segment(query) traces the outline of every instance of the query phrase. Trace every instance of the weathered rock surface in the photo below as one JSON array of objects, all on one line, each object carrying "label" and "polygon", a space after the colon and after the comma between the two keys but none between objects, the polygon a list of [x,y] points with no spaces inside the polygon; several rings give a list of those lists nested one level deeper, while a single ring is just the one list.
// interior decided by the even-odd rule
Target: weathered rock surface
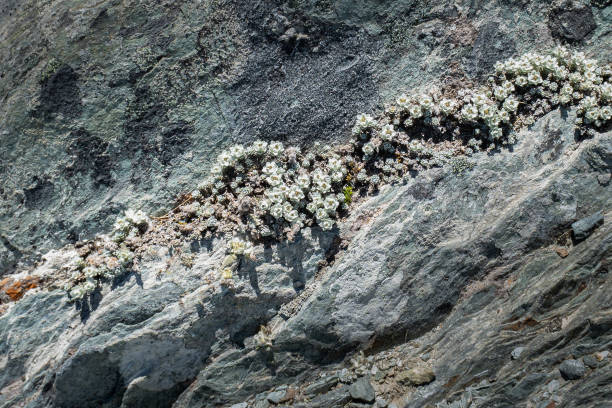
[{"label": "weathered rock surface", "polygon": [[[76,309],[59,290],[32,290],[0,316],[0,342],[3,357],[0,381],[2,406],[92,407],[97,406],[153,406],[194,407],[228,405],[247,401],[256,394],[270,395],[279,384],[307,385],[316,372],[340,369],[347,354],[363,348],[373,357],[400,348],[394,367],[379,362],[387,377],[373,383],[376,395],[414,408],[469,393],[500,407],[539,398],[549,380],[560,377],[559,365],[570,356],[577,358],[606,350],[612,340],[609,311],[611,291],[608,271],[612,238],[609,223],[605,223],[561,259],[554,250],[564,236],[563,245],[573,245],[568,236],[573,221],[598,211],[609,218],[610,191],[597,182],[597,176],[611,171],[612,133],[577,142],[573,139],[572,112],[553,112],[522,133],[520,142],[510,151],[473,155],[476,167],[458,175],[450,167],[424,172],[405,185],[390,186],[358,205],[340,230],[349,247],[339,252],[332,234],[307,233],[295,243],[256,248],[257,261],[241,265],[235,290],[224,289],[216,283],[217,269],[224,255],[223,244],[217,241],[184,248],[195,256],[192,268],[183,265],[163,247],[151,252],[139,270]],[[595,406],[610,397],[609,388],[610,366],[606,364],[555,392],[571,406]],[[395,395],[385,388],[401,370],[413,368],[411,359],[428,353],[436,380],[415,390],[405,385],[405,395]],[[350,401],[349,385],[335,385],[335,379],[307,402],[300,402],[300,394],[286,404],[308,407],[341,406]],[[53,273],[71,254],[55,251],[31,275],[43,277]],[[262,324],[270,326],[271,349],[258,349],[254,336]],[[509,353],[519,345],[526,348],[518,362],[511,359]],[[332,265],[320,270],[320,263],[337,251]]]},{"label": "weathered rock surface", "polygon": [[[364,404],[353,400],[350,388],[367,375],[375,395],[397,407],[451,406],[458,401],[493,407],[539,406],[606,407],[612,405],[612,366],[607,353],[612,344],[611,211],[612,134],[607,132],[582,141],[574,139],[572,111],[554,111],[520,133],[519,141],[512,149],[472,155],[473,168],[457,173],[450,166],[417,174],[408,184],[385,187],[377,196],[360,200],[340,228],[340,239],[313,228],[293,243],[256,247],[257,260],[241,264],[234,289],[221,287],[217,279],[225,248],[221,240],[196,242],[181,248],[154,247],[138,269],[77,306],[68,302],[62,290],[31,285],[56,274],[74,253],[63,245],[105,230],[127,205],[158,212],[170,208],[176,195],[194,187],[206,172],[211,158],[234,140],[280,139],[292,144],[345,140],[355,113],[371,109],[402,88],[442,82],[461,84],[482,79],[497,60],[515,53],[552,45],[557,37],[577,42],[591,56],[609,63],[612,9],[573,2],[569,11],[579,13],[589,25],[571,28],[572,17],[557,5],[538,1],[455,2],[395,1],[213,1],[209,2],[61,1],[14,0],[0,5],[0,138],[0,272],[19,300],[0,304],[0,407],[207,407],[230,406],[267,407],[274,403],[307,408]],[[566,381],[560,371],[563,361],[594,356],[599,363],[578,379]],[[427,365],[435,372],[435,381],[416,387],[399,382],[399,373]],[[598,212],[603,219],[580,240],[571,241],[572,224]],[[256,337],[262,325],[268,327],[271,347],[261,347]],[[30,271],[21,269],[54,248]],[[516,361],[510,353],[519,346],[525,349]],[[181,255],[193,256],[193,263],[181,262]]]},{"label": "weathered rock surface", "polygon": [[0,273],[10,272],[18,264],[29,264],[47,251],[109,229],[117,215],[130,206],[161,213],[170,208],[177,195],[195,187],[207,172],[212,158],[234,141],[248,142],[256,138],[279,139],[294,144],[345,140],[357,112],[368,111],[408,88],[437,83],[462,85],[486,76],[496,61],[530,50],[553,47],[558,30],[562,38],[579,39],[587,54],[608,63],[612,50],[609,27],[612,16],[609,8],[593,8],[577,2],[570,9],[550,2],[501,0],[485,4],[470,0],[420,1],[336,0],[281,1],[213,0],[208,1],[150,2],[107,0],[66,1],[10,0],[0,6],[0,256]]}]

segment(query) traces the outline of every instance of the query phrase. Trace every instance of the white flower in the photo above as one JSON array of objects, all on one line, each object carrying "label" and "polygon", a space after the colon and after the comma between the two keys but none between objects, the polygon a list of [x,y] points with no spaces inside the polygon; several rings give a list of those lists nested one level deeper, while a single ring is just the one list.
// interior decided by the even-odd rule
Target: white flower
[{"label": "white flower", "polygon": [[285,196],[285,195],[280,189],[276,188],[275,188],[271,190],[267,190],[265,193],[268,197],[272,203],[280,203],[284,200]]},{"label": "white flower", "polygon": [[328,219],[324,219],[320,220],[319,224],[322,229],[328,231],[326,230],[331,230],[333,227],[334,223],[331,219],[327,218]]},{"label": "white flower", "polygon": [[291,211],[284,213],[284,217],[289,223],[293,223],[299,220],[299,214],[297,210],[293,209]]},{"label": "white flower", "polygon": [[272,173],[274,174],[270,174],[266,179],[266,180],[269,184],[273,186],[277,186],[282,183],[282,177],[278,174]]},{"label": "white flower", "polygon": [[305,174],[300,174],[297,178],[297,184],[303,189],[307,189],[310,185],[310,179],[309,175],[304,173]]},{"label": "white flower", "polygon": [[83,271],[84,275],[88,278],[93,278],[97,276],[98,276],[99,272],[98,269],[92,266],[88,266],[83,269]]},{"label": "white flower", "polygon": [[338,202],[335,196],[331,195],[327,195],[324,201],[324,208],[329,211],[335,211],[339,203]]},{"label": "white flower", "polygon": [[293,206],[289,202],[285,202],[281,205],[283,206],[283,213],[286,214],[291,211],[293,210]]},{"label": "white flower", "polygon": [[337,182],[343,181],[344,175],[341,171],[336,171],[338,172],[334,172],[331,177],[332,181]]},{"label": "white flower", "polygon": [[448,114],[454,111],[456,104],[453,100],[449,99],[443,99],[440,103],[439,108],[440,106],[440,109],[443,113]]},{"label": "white flower", "polygon": [[510,113],[516,112],[517,109],[519,104],[515,97],[509,97],[504,101],[503,106],[504,110]]},{"label": "white flower", "polygon": [[431,97],[428,95],[421,95],[418,100],[420,104],[421,107],[426,111],[430,110],[431,109],[433,105],[433,101]]},{"label": "white flower", "polygon": [[234,160],[240,159],[244,157],[245,151],[244,147],[241,145],[235,145],[230,148],[230,154]]},{"label": "white flower", "polygon": [[339,159],[335,157],[331,157],[328,161],[328,167],[332,170],[337,170],[341,168],[342,166],[342,161]]},{"label": "white flower", "polygon": [[318,208],[315,213],[316,218],[320,220],[326,219],[329,218],[328,212],[323,208]]},{"label": "white flower", "polygon": [[267,175],[273,174],[277,173],[279,169],[278,168],[275,162],[267,162],[262,169],[262,172]]},{"label": "white flower", "polygon": [[541,83],[542,82],[542,78],[538,72],[530,72],[528,75],[527,79],[530,84],[532,84],[536,85]]},{"label": "white flower", "polygon": [[360,128],[364,129],[373,125],[375,123],[374,122],[371,116],[363,113],[357,116],[357,124]]},{"label": "white flower", "polygon": [[262,199],[259,203],[259,208],[264,211],[265,211],[269,210],[271,205],[270,201],[266,199]]},{"label": "white flower", "polygon": [[423,112],[422,111],[421,106],[416,104],[412,104],[414,105],[409,106],[408,110],[412,118],[417,118],[421,117]]},{"label": "white flower", "polygon": [[461,112],[463,118],[467,120],[476,120],[478,116],[478,111],[476,107],[474,105],[470,104],[466,104],[463,108]]},{"label": "white flower", "polygon": [[374,150],[374,146],[369,142],[365,144],[364,144],[362,148],[363,152],[365,155],[369,155],[373,154]]},{"label": "white flower", "polygon": [[226,152],[222,152],[218,157],[218,164],[223,168],[232,166],[233,162],[232,158],[230,154]]},{"label": "white flower", "polygon": [[516,76],[515,83],[516,85],[522,87],[527,85],[528,84],[528,80],[526,77],[522,76],[518,76],[517,78]]},{"label": "white flower", "polygon": [[301,200],[305,197],[303,192],[301,188],[296,185],[293,185],[289,190],[287,196],[290,200],[295,202]]},{"label": "white flower", "polygon": [[324,193],[328,192],[331,188],[331,184],[326,180],[320,181],[322,182],[317,183],[317,188],[320,192]]},{"label": "white flower", "polygon": [[312,202],[310,202],[306,205],[306,209],[310,212],[314,214],[317,210],[319,208],[316,203]]},{"label": "white flower", "polygon": [[507,123],[510,121],[510,116],[508,111],[504,110],[503,110],[499,112],[499,118],[502,122]]},{"label": "white flower", "polygon": [[611,119],[612,119],[612,108],[609,106],[605,106],[600,109],[600,116],[603,120],[608,121]]},{"label": "white flower", "polygon": [[250,151],[256,154],[264,154],[266,151],[268,146],[267,142],[259,140],[258,140],[254,142],[253,143],[250,150]]},{"label": "white flower", "polygon": [[383,140],[388,141],[392,140],[395,134],[394,128],[392,124],[388,124],[383,126],[380,132],[380,136]]},{"label": "white flower", "polygon": [[396,102],[401,108],[405,108],[408,106],[409,102],[409,100],[408,98],[404,93],[397,98]]},{"label": "white flower", "polygon": [[284,152],[284,148],[282,143],[280,142],[274,142],[269,144],[269,153],[274,156],[279,156]]},{"label": "white flower", "polygon": [[275,218],[277,219],[282,218],[283,214],[283,206],[280,204],[276,204],[272,206],[270,210],[270,214]]}]

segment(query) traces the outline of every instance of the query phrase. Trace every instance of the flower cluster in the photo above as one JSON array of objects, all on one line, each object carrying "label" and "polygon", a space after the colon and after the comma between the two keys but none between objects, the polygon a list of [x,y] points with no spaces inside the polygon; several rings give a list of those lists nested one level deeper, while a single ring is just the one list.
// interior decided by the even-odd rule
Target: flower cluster
[{"label": "flower cluster", "polygon": [[70,275],[70,280],[64,287],[72,300],[79,300],[95,291],[102,281],[114,279],[127,271],[133,263],[134,253],[129,247],[130,242],[147,230],[150,220],[142,211],[135,211],[128,209],[123,216],[116,219],[111,237],[101,236],[92,242],[86,243],[79,249],[79,255],[69,263],[66,267]]},{"label": "flower cluster", "polygon": [[[273,239],[293,238],[303,227],[316,227],[330,231],[355,197],[375,192],[381,185],[404,181],[417,171],[450,163],[457,173],[471,167],[471,163],[463,159],[476,151],[514,143],[517,129],[557,106],[576,106],[578,115],[577,129],[587,132],[609,126],[612,118],[612,70],[579,53],[558,47],[549,56],[531,53],[496,64],[495,69],[487,84],[476,88],[442,91],[436,89],[411,95],[401,94],[378,115],[359,114],[352,130],[353,137],[348,145],[324,148],[316,144],[307,152],[275,142],[255,141],[247,146],[236,144],[221,153],[210,170],[210,176],[188,195],[184,203],[161,222],[175,227],[162,230],[191,235],[194,239],[223,233],[243,238],[230,241],[227,255],[221,268],[222,279],[227,282],[242,258],[252,256],[251,242]],[[145,232],[150,221],[142,212],[127,211],[124,217],[117,220],[111,239],[100,239],[92,244],[94,248],[72,263],[73,283],[66,288],[73,298],[81,298],[95,289],[101,279],[113,278],[131,264],[133,256],[129,243]]]}]

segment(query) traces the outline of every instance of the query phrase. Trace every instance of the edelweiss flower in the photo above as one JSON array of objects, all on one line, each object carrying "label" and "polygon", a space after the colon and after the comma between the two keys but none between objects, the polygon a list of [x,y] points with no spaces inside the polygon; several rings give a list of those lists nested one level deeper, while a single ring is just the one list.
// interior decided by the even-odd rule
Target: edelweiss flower
[{"label": "edelweiss flower", "polygon": [[331,219],[327,218],[320,221],[319,224],[322,229],[328,231],[326,230],[331,230],[333,227],[334,223]]},{"label": "edelweiss flower", "polygon": [[428,111],[432,108],[433,104],[433,102],[432,98],[428,95],[421,95],[419,98],[419,103],[422,108],[427,111]]},{"label": "edelweiss flower", "polygon": [[395,134],[394,128],[392,124],[388,124],[383,126],[380,132],[380,136],[383,140],[388,141],[392,140]]},{"label": "edelweiss flower", "polygon": [[362,148],[363,152],[365,155],[369,155],[373,154],[374,150],[374,146],[371,143],[367,142],[369,143],[364,144]]},{"label": "edelweiss flower", "polygon": [[440,109],[443,113],[448,114],[454,111],[456,104],[453,100],[449,99],[443,99],[440,103]]},{"label": "edelweiss flower", "polygon": [[419,118],[421,117],[423,112],[422,111],[421,106],[416,104],[414,104],[409,106],[408,110],[412,118]]},{"label": "edelweiss flower", "polygon": [[251,151],[256,154],[263,154],[266,152],[268,144],[264,141],[258,140],[256,141],[255,141],[251,147]]},{"label": "edelweiss flower", "polygon": [[328,211],[335,211],[339,204],[335,196],[331,195],[329,195],[325,198],[324,203],[324,208]]},{"label": "edelweiss flower", "polygon": [[308,174],[302,174],[297,177],[297,184],[303,189],[307,189],[310,185],[310,178]]},{"label": "edelweiss flower", "polygon": [[357,125],[362,128],[366,128],[371,126],[375,123],[374,122],[371,116],[363,113],[357,116]]},{"label": "edelweiss flower", "polygon": [[280,204],[276,204],[272,206],[270,210],[270,214],[275,218],[278,219],[282,218],[283,214],[283,206]]},{"label": "edelweiss flower", "polygon": [[328,212],[323,208],[318,208],[316,211],[315,215],[317,219],[321,220],[329,218]]},{"label": "edelweiss flower", "polygon": [[244,146],[240,145],[235,145],[230,148],[230,154],[234,160],[240,159],[244,156],[245,152]]},{"label": "edelweiss flower", "polygon": [[299,186],[295,185],[290,188],[288,193],[287,196],[290,200],[296,202],[301,200],[305,197],[303,192],[301,188]]},{"label": "edelweiss flower", "polygon": [[222,152],[218,157],[218,164],[222,167],[229,167],[233,165],[233,161],[231,155],[226,152]]},{"label": "edelweiss flower", "polygon": [[408,97],[404,94],[403,94],[399,96],[396,101],[398,105],[402,108],[406,108],[408,106],[409,102],[409,101]]},{"label": "edelweiss flower", "polygon": [[282,143],[280,142],[274,142],[269,145],[269,153],[274,156],[279,156],[284,152],[284,148]]},{"label": "edelweiss flower", "polygon": [[272,173],[274,174],[270,174],[266,179],[266,180],[269,184],[273,186],[277,186],[282,183],[282,177],[278,174]]}]

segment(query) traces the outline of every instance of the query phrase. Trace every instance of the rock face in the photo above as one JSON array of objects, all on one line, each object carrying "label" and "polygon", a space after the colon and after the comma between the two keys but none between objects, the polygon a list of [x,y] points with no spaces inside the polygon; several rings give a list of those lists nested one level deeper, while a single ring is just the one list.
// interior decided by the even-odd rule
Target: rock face
[{"label": "rock face", "polygon": [[[105,230],[127,205],[160,212],[171,208],[175,197],[198,183],[220,149],[236,140],[280,139],[291,145],[346,140],[355,113],[372,109],[402,88],[441,82],[459,84],[481,80],[497,60],[518,52],[553,45],[555,37],[575,41],[592,57],[609,63],[611,7],[594,8],[574,1],[569,9],[588,20],[588,32],[569,28],[562,3],[500,1],[484,4],[478,2],[300,1],[121,2],[112,0],[76,2],[22,0],[0,5],[0,134],[1,209],[0,220],[1,303],[0,308],[0,407],[259,407],[281,404],[298,407],[373,406],[376,397],[401,407],[475,405],[502,407],[529,406],[610,407],[612,371],[607,352],[612,341],[611,212],[612,132],[602,132],[581,141],[574,138],[574,111],[555,110],[521,132],[513,148],[472,155],[461,169],[448,166],[419,173],[404,185],[386,186],[375,196],[358,200],[336,235],[313,228],[292,242],[257,246],[256,260],[240,264],[233,289],[218,284],[218,268],[226,254],[223,239],[194,241],[181,248],[152,247],[139,268],[82,303],[69,303],[62,289],[43,284],[74,256],[75,248],[63,245]],[[566,380],[567,361],[590,361],[578,379]],[[599,218],[581,239],[570,239],[580,226],[574,223],[594,214]],[[418,371],[424,381],[404,381],[401,373]],[[510,356],[517,347],[524,348],[518,359]]]}]

